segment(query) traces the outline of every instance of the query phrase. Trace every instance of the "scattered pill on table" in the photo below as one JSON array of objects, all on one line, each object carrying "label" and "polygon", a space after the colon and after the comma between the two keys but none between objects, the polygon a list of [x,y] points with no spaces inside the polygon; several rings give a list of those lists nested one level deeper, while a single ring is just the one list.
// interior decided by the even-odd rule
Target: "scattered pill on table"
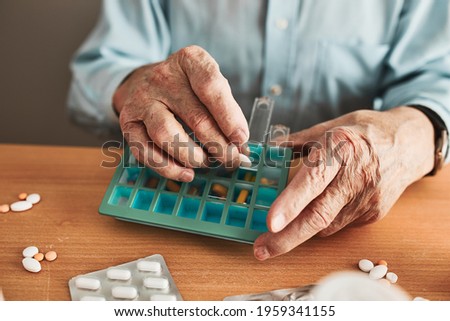
[{"label": "scattered pill on table", "polygon": [[57,253],[54,251],[50,251],[46,253],[45,254],[45,259],[48,261],[52,261],[56,260],[57,256]]},{"label": "scattered pill on table", "polygon": [[388,270],[387,266],[383,265],[378,265],[376,266],[370,270],[369,274],[369,278],[372,279],[379,279],[383,278],[386,274]]},{"label": "scattered pill on table", "polygon": [[377,261],[376,265],[383,265],[388,266],[388,265],[387,261],[383,260],[378,260],[380,261]]},{"label": "scattered pill on table", "polygon": [[32,208],[33,206],[33,204],[27,201],[19,201],[14,203],[13,202],[10,206],[10,209],[15,212],[20,212],[28,210]]},{"label": "scattered pill on table", "polygon": [[36,246],[29,246],[25,248],[22,253],[24,258],[28,257],[32,258],[35,255],[40,252]]},{"label": "scattered pill on table", "polygon": [[414,297],[413,301],[429,301],[429,300],[422,297],[417,296],[419,297]]},{"label": "scattered pill on table", "polygon": [[112,289],[112,295],[114,298],[123,299],[129,299],[131,300],[136,298],[137,296],[137,292],[136,288],[129,286],[117,286],[113,288]]},{"label": "scattered pill on table", "polygon": [[41,266],[40,262],[35,259],[31,257],[25,257],[22,261],[23,266],[27,271],[35,273],[39,272],[41,270]]},{"label": "scattered pill on table", "polygon": [[35,259],[40,262],[41,261],[44,259],[44,254],[42,253],[37,253],[32,257]]},{"label": "scattered pill on table", "polygon": [[4,213],[4,214],[9,212],[10,208],[8,204],[4,204],[0,205],[0,213]]},{"label": "scattered pill on table", "polygon": [[251,159],[245,155],[244,154],[240,154],[239,156],[240,162],[240,166],[245,167],[251,167],[252,165]]},{"label": "scattered pill on table", "polygon": [[169,282],[167,278],[161,277],[148,277],[144,279],[143,283],[146,288],[159,289],[167,289],[169,286]]},{"label": "scattered pill on table", "polygon": [[97,279],[85,277],[80,277],[75,280],[75,286],[80,289],[90,290],[94,291],[99,289],[101,285],[100,281]]},{"label": "scattered pill on table", "polygon": [[370,272],[370,271],[374,266],[374,265],[370,260],[366,259],[361,259],[358,264],[358,268],[359,267],[361,271],[366,272]]},{"label": "scattered pill on table", "polygon": [[383,285],[388,287],[391,286],[391,282],[388,280],[384,278],[380,279],[379,279],[376,281]]},{"label": "scattered pill on table", "polygon": [[18,196],[19,200],[25,200],[27,198],[28,194],[26,193],[20,193]]},{"label": "scattered pill on table", "polygon": [[41,199],[41,196],[39,194],[35,193],[31,194],[26,197],[26,201],[27,201],[34,205],[35,204],[39,203]]},{"label": "scattered pill on table", "polygon": [[394,284],[398,281],[398,277],[397,274],[396,274],[392,272],[388,272],[386,275],[386,279],[391,283]]}]

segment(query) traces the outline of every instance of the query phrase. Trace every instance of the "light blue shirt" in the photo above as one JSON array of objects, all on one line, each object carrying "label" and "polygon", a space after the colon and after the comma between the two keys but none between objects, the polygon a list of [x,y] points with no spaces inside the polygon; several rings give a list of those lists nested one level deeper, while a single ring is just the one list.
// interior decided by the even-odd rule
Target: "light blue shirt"
[{"label": "light blue shirt", "polygon": [[250,0],[137,0],[131,1],[105,0],[97,26],[75,55],[71,65],[73,77],[69,98],[69,108],[74,118],[87,125],[117,127],[118,119],[112,108],[112,95],[123,79],[134,69],[142,65],[164,60],[172,53],[186,46],[194,44],[201,46],[216,59],[224,76],[229,80],[233,94],[248,119],[255,97],[266,95],[276,99],[272,123],[286,125],[294,132],[358,109],[387,109],[402,105],[418,104],[431,108],[450,126],[450,8],[447,0]]}]

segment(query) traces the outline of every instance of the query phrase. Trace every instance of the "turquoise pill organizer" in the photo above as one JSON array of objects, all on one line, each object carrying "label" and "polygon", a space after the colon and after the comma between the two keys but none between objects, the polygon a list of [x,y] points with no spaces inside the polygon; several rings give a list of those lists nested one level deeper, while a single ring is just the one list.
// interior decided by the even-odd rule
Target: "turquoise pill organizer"
[{"label": "turquoise pill organizer", "polygon": [[241,167],[233,171],[222,168],[200,169],[196,171],[194,180],[189,183],[182,183],[167,179],[148,168],[144,168],[134,158],[126,147],[122,161],[116,170],[102,201],[99,212],[119,219],[134,222],[248,243],[252,243],[261,234],[267,231],[266,217],[271,204],[286,186],[291,156],[291,149],[258,144],[249,144],[252,167]]}]

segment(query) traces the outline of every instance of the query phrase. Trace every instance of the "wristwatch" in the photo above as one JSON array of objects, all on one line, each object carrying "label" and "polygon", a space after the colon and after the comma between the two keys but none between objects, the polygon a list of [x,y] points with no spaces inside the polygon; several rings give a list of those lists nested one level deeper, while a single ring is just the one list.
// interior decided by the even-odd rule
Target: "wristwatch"
[{"label": "wristwatch", "polygon": [[421,105],[408,105],[423,112],[430,120],[433,125],[435,134],[435,158],[433,170],[426,176],[433,176],[442,168],[444,164],[450,148],[449,143],[449,133],[447,128],[445,124],[438,114],[429,108]]}]

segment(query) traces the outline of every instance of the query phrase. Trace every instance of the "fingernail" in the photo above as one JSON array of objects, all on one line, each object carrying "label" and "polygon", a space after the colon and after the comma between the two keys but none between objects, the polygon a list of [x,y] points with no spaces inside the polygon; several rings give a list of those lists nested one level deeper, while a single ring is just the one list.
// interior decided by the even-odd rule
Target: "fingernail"
[{"label": "fingernail", "polygon": [[272,219],[271,228],[274,233],[281,231],[284,228],[285,224],[285,219],[283,214],[281,213],[280,213]]},{"label": "fingernail", "polygon": [[254,256],[259,260],[264,260],[269,258],[270,256],[270,255],[266,247],[264,246],[259,246],[261,247],[257,247],[254,252]]},{"label": "fingernail", "polygon": [[239,144],[241,144],[245,143],[248,139],[248,138],[245,132],[241,129],[237,129],[231,134],[229,138],[231,142]]},{"label": "fingernail", "polygon": [[180,181],[185,182],[191,182],[193,180],[194,176],[193,172],[188,170],[187,170],[182,172],[179,178]]}]

